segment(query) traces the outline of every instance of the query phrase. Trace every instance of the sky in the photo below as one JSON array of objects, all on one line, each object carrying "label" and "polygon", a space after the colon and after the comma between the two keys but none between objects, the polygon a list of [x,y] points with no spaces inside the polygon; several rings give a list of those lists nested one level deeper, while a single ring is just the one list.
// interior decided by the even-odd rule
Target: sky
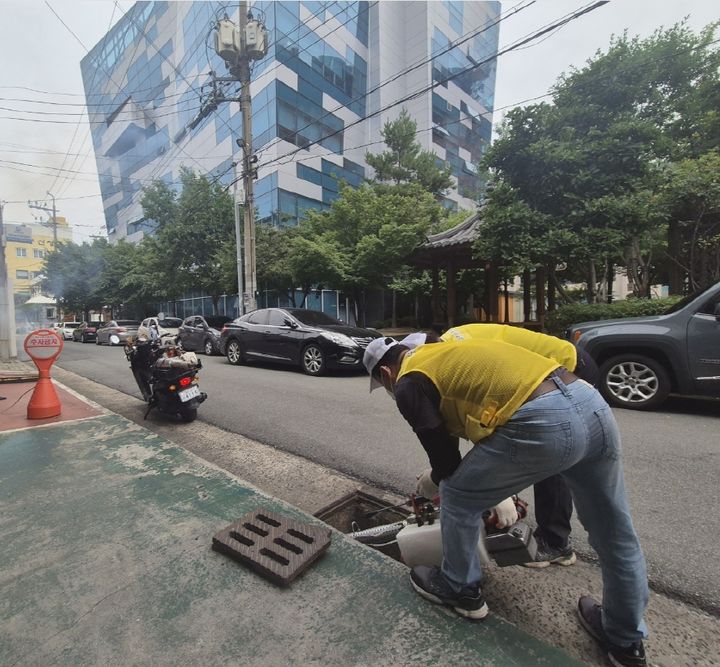
[{"label": "sky", "polygon": [[[41,212],[28,207],[27,200],[51,203],[47,193],[55,194],[58,214],[69,218],[76,243],[104,233],[103,213],[87,120],[83,110],[84,97],[79,61],[133,4],[127,0],[0,0],[0,200],[6,202],[3,215],[6,222],[32,222]],[[612,35],[628,34],[646,37],[662,26],[669,27],[687,17],[689,26],[697,31],[709,23],[720,19],[720,6],[716,0],[614,0],[530,45],[501,56],[498,61],[495,100],[495,123],[502,117],[503,110],[547,93],[559,76],[573,67],[580,68],[599,50],[607,50]],[[506,17],[500,24],[500,50],[588,4],[587,0],[537,0],[527,8]],[[532,0],[502,2],[503,14]]]}]

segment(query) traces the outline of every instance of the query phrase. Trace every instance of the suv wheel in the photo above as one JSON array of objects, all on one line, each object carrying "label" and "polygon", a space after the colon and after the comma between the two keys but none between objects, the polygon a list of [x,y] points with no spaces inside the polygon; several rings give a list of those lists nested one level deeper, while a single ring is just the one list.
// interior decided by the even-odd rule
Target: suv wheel
[{"label": "suv wheel", "polygon": [[670,392],[671,386],[670,378],[668,373],[661,363],[652,358],[634,354],[624,354],[606,360],[600,367],[600,391],[611,406],[642,410],[652,409],[662,404]]},{"label": "suv wheel", "polygon": [[240,365],[244,362],[242,350],[239,342],[235,339],[231,339],[227,344],[226,353],[227,358],[229,362],[234,365]]},{"label": "suv wheel", "polygon": [[326,369],[325,356],[321,348],[316,344],[309,344],[303,349],[301,360],[301,364],[303,372],[309,375],[314,376],[324,375]]},{"label": "suv wheel", "polygon": [[210,356],[213,354],[214,349],[213,344],[211,339],[206,339],[203,347],[205,355]]}]

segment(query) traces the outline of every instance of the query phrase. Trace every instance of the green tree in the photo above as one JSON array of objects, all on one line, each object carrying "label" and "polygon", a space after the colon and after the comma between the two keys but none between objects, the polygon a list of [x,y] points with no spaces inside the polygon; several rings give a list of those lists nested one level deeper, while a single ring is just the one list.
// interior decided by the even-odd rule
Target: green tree
[{"label": "green tree", "polygon": [[[598,52],[585,67],[562,76],[553,91],[553,103],[532,105],[509,113],[502,127],[499,140],[489,150],[484,165],[492,170],[495,187],[488,195],[489,205],[484,216],[491,231],[490,238],[480,243],[483,251],[499,255],[511,254],[510,260],[526,266],[542,260],[551,267],[560,260],[569,263],[571,272],[584,274],[588,284],[588,300],[595,300],[599,266],[625,263],[637,295],[647,294],[658,257],[659,233],[668,217],[656,194],[662,163],[717,141],[717,105],[707,101],[718,96],[718,51],[710,48],[714,25],[696,35],[682,24],[643,40],[625,35],[613,39],[607,52]],[[504,238],[500,233],[504,217],[513,220]],[[503,212],[502,203],[511,197],[514,209]],[[501,248],[503,244],[513,246],[512,252]],[[527,239],[537,239],[537,249]],[[690,122],[681,118],[686,111]],[[538,261],[538,249],[544,257]]]},{"label": "green tree", "polygon": [[115,244],[106,246],[104,254],[104,269],[99,284],[99,290],[103,297],[103,304],[111,307],[114,313],[128,311],[145,314],[147,304],[163,298],[165,294],[163,283],[155,271],[155,267],[160,261],[155,250],[153,239],[147,238],[137,245],[122,240]]},{"label": "green tree", "polygon": [[100,285],[105,265],[104,254],[108,245],[105,240],[97,239],[91,244],[59,243],[56,249],[50,252],[45,259],[43,271],[44,279],[42,284],[43,288],[53,294],[64,311],[69,312],[82,313],[85,319],[89,319],[89,312],[102,307],[102,291]]},{"label": "green tree", "polygon": [[307,220],[308,239],[315,243],[325,256],[324,265],[338,271],[338,286],[353,297],[356,307],[356,321],[364,321],[364,291],[370,288],[385,288],[415,247],[423,241],[428,231],[442,217],[441,209],[432,195],[417,184],[407,184],[401,189],[376,189],[367,185],[357,188],[343,187],[338,198],[327,211],[309,213]]},{"label": "green tree", "polygon": [[690,158],[670,165],[666,171],[664,187],[661,196],[670,217],[675,223],[676,242],[670,260],[679,265],[683,273],[688,276],[689,288],[694,290],[720,280],[720,151],[713,150],[694,158]]},{"label": "green tree", "polygon": [[290,257],[293,251],[291,243],[298,232],[296,227],[278,227],[268,224],[257,224],[256,229],[256,272],[258,289],[285,295],[292,304],[296,307],[295,291],[296,283],[290,263]]},{"label": "green tree", "polygon": [[423,189],[438,197],[453,185],[450,166],[438,167],[437,157],[433,152],[424,150],[416,140],[417,124],[403,107],[397,120],[386,122],[381,132],[388,149],[379,154],[366,153],[366,161],[375,171],[374,182],[398,185],[409,183],[419,183]]},{"label": "green tree", "polygon": [[188,290],[195,289],[203,291],[211,296],[215,313],[217,313],[220,296],[231,289],[233,284],[227,270],[227,258],[231,248],[235,248],[233,203],[232,198],[219,183],[212,183],[206,176],[198,175],[187,169],[182,169],[180,177],[182,189],[179,196],[162,181],[156,182],[145,191],[141,201],[146,219],[151,219],[156,225],[154,238],[157,250],[163,249],[155,255],[158,259],[157,274],[165,286],[166,297],[173,298]]}]

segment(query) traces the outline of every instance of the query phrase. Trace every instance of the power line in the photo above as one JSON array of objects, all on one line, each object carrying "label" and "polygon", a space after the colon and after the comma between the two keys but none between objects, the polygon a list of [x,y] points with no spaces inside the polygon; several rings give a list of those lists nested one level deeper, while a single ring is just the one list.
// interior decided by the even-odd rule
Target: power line
[{"label": "power line", "polygon": [[[187,80],[182,73],[180,73],[173,63],[153,45],[151,44],[162,57],[171,65],[178,75],[187,83],[191,90],[197,91]],[[234,162],[220,173],[216,174],[211,181],[214,184],[231,169],[237,164]],[[131,201],[127,204],[126,208],[137,204],[138,200],[142,195],[138,192],[133,194],[131,197]],[[337,0],[335,0],[328,5],[323,7],[314,14],[313,13],[312,18],[316,18],[323,11],[335,4],[337,4]],[[224,119],[220,118],[221,122],[227,127],[232,136],[234,132],[232,127]],[[163,167],[162,163],[152,170],[152,174],[153,178],[159,171]],[[146,34],[141,28],[138,28],[141,32],[146,41],[150,44]],[[298,25],[294,30],[299,30],[302,26]],[[346,25],[351,19],[349,19],[341,25]],[[204,173],[210,175],[210,172],[205,171]],[[205,38],[205,43],[207,41],[208,34]],[[299,39],[292,43],[297,43]],[[187,54],[183,57],[187,59]],[[332,32],[338,29],[336,27]],[[218,13],[216,10],[216,18]],[[197,109],[202,109],[202,106]],[[164,162],[167,166],[167,161]],[[117,5],[117,0],[115,0],[115,1]]]},{"label": "power line", "polygon": [[[352,100],[349,104],[359,101],[399,78],[447,53],[480,34],[496,26],[502,21],[534,4],[536,0],[532,0],[527,4],[521,7],[519,3],[514,6],[504,15],[499,15],[493,23],[487,24],[476,30],[471,30],[452,42],[444,49],[432,54],[429,58],[422,59],[384,80],[362,95]],[[295,132],[296,135],[317,123],[329,115],[347,106],[342,104],[328,111]],[[262,150],[266,151],[283,140],[278,137]],[[345,130],[347,126],[337,132]],[[368,118],[372,116],[364,116]]]},{"label": "power line", "polygon": [[[75,129],[64,158],[61,167],[65,167],[67,160],[81,124],[82,120],[83,119],[79,118],[78,119]],[[115,7],[113,7],[106,34],[103,40],[103,48],[110,30],[115,13]],[[52,191],[59,178],[60,173],[59,171],[48,191]],[[73,169],[77,161],[77,156],[73,161],[70,168]],[[93,83],[97,72],[97,71],[96,69],[93,74]],[[87,137],[87,132],[83,141],[83,144]]]},{"label": "power line", "polygon": [[609,0],[600,0],[584,7],[538,30],[527,37],[503,49],[483,60],[438,81],[434,81],[430,84],[375,111],[327,135],[266,162],[258,164],[258,168],[265,167],[275,164],[285,164],[295,155],[301,151],[318,144],[356,125],[382,113],[387,110],[417,97],[431,90],[437,86],[447,83],[496,59],[500,56],[512,51],[529,42],[555,29],[559,26],[569,22],[609,2]]}]

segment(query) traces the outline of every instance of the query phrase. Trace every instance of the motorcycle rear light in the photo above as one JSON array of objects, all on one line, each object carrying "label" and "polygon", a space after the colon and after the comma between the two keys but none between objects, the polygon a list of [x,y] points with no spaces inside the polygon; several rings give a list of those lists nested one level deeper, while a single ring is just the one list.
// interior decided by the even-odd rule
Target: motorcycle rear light
[{"label": "motorcycle rear light", "polygon": [[184,377],[179,380],[179,383],[181,387],[185,387],[189,386],[192,382],[192,378],[188,377]]}]

